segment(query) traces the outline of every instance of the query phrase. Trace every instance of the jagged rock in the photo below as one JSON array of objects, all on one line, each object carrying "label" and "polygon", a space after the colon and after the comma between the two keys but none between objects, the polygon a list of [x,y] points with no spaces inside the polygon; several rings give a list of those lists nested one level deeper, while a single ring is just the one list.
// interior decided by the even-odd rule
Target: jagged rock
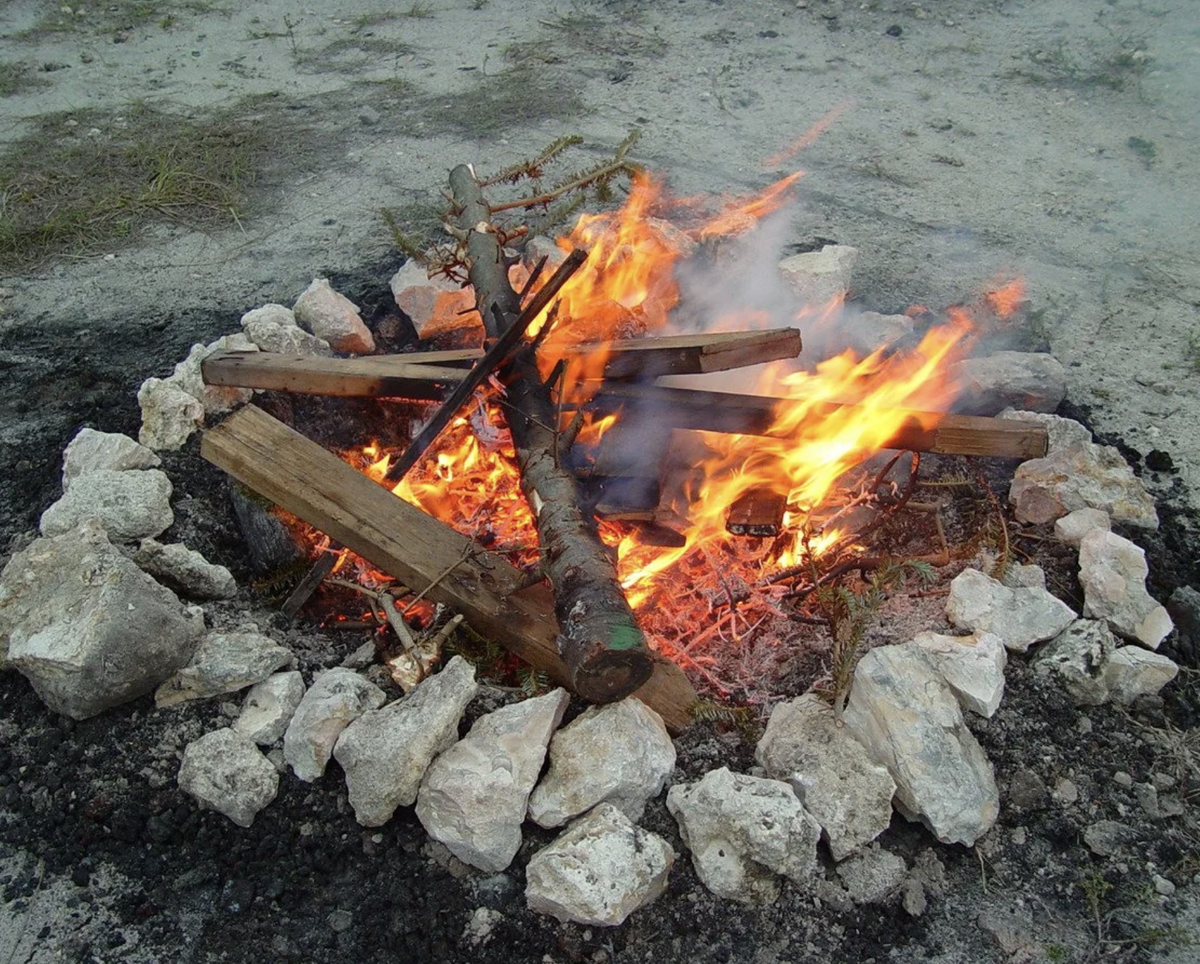
[{"label": "jagged rock", "polygon": [[297,323],[325,342],[336,352],[363,354],[372,352],[376,349],[373,336],[359,315],[357,306],[331,287],[327,278],[315,278],[292,307]]},{"label": "jagged rock", "polygon": [[590,707],[553,737],[549,749],[550,769],[529,798],[529,817],[545,828],[557,827],[599,803],[611,802],[632,820],[640,820],[646,802],[661,793],[674,767],[677,752],[659,715],[634,697],[610,704]]},{"label": "jagged rock", "polygon": [[863,311],[859,312],[847,312],[839,318],[829,331],[823,331],[818,335],[822,354],[830,355],[851,349],[859,359],[877,350],[889,347],[912,333],[914,327],[912,319],[905,315],[885,315],[875,312]]},{"label": "jagged rock", "polygon": [[237,584],[227,567],[210,563],[199,553],[180,544],[162,544],[152,539],[144,539],[134,557],[134,561],[146,572],[188,596],[197,599],[226,599],[237,595]]},{"label": "jagged rock", "polygon": [[39,695],[54,710],[79,720],[143,695],[189,661],[205,626],[201,611],[184,607],[173,593],[145,574],[112,545],[99,523],[89,520],[66,534],[38,539],[13,557],[0,574],[0,644],[7,640],[7,660],[28,678]]},{"label": "jagged rock", "polygon": [[573,823],[557,839],[530,858],[526,871],[526,898],[530,910],[554,916],[562,922],[573,921],[586,925],[615,926],[624,922],[633,912],[655,900],[666,888],[676,855],[665,840],[634,825],[620,810],[610,804],[602,804]]},{"label": "jagged rock", "polygon": [[[525,245],[523,255],[523,263],[530,271],[544,256],[547,260],[546,270],[552,272],[566,259],[567,252],[560,248],[555,240],[543,235],[536,235],[529,238]],[[400,270],[403,271],[416,262],[409,262]],[[392,286],[395,293],[396,286],[394,277]],[[414,280],[419,282],[413,271]],[[396,277],[401,277],[399,272]]]},{"label": "jagged rock", "polygon": [[1095,530],[1109,531],[1111,527],[1111,519],[1106,511],[1089,507],[1075,510],[1057,519],[1054,525],[1054,537],[1065,544],[1078,547],[1086,535]]},{"label": "jagged rock", "polygon": [[[397,305],[410,319],[419,337],[428,338],[449,333],[476,333],[481,330],[478,315],[462,314],[474,307],[473,289],[465,288],[443,277],[429,278],[425,268],[416,261],[410,260],[404,264],[389,281]],[[565,256],[560,253],[559,262]],[[551,261],[551,269],[557,265]]]},{"label": "jagged rock", "polygon": [[283,736],[306,690],[300,671],[292,670],[274,674],[251,687],[243,703],[241,713],[231,726],[234,730],[261,745],[271,745]]},{"label": "jagged rock", "polygon": [[837,874],[854,902],[860,904],[884,903],[897,893],[906,880],[907,872],[904,858],[888,850],[873,846],[839,864],[837,868]]},{"label": "jagged rock", "polygon": [[978,570],[966,569],[952,581],[945,614],[956,628],[998,635],[1008,649],[1024,653],[1035,643],[1050,639],[1069,625],[1076,615],[1067,605],[1042,588],[1034,587],[1009,588]]},{"label": "jagged rock", "polygon": [[1062,450],[1077,442],[1089,444],[1093,442],[1092,433],[1083,425],[1077,421],[1044,412],[1024,411],[1007,408],[998,414],[997,418],[1037,423],[1046,427],[1048,439],[1048,454]]},{"label": "jagged rock", "polygon": [[478,691],[473,667],[460,656],[455,656],[439,673],[424,680],[404,699],[381,710],[370,710],[351,723],[338,739],[333,754],[345,772],[349,799],[359,825],[380,826],[389,820],[397,807],[411,805],[416,799],[421,782],[432,760],[456,741],[462,713]]},{"label": "jagged rock", "polygon": [[1084,590],[1084,615],[1106,620],[1113,631],[1153,649],[1157,648],[1173,627],[1168,612],[1147,593],[1145,586],[1148,569],[1144,551],[1129,540],[1109,531],[1097,530],[1086,535],[1079,546],[1080,581]]},{"label": "jagged rock", "polygon": [[958,637],[929,632],[919,633],[912,642],[923,652],[950,687],[962,707],[990,719],[1000,704],[1004,693],[1007,653],[1003,641],[993,633],[983,631],[967,636]]},{"label": "jagged rock", "polygon": [[284,734],[284,757],[297,777],[306,782],[311,782],[322,776],[339,737],[348,724],[368,710],[379,708],[387,698],[382,690],[355,672],[340,667],[327,670],[316,677],[298,705]]},{"label": "jagged rock", "polygon": [[1028,460],[1017,467],[1008,496],[1018,520],[1038,524],[1051,522],[1081,508],[1096,508],[1107,512],[1114,522],[1157,530],[1158,518],[1153,501],[1117,449],[1092,443],[1075,442],[1040,459]]},{"label": "jagged rock", "polygon": [[910,643],[877,647],[867,652],[859,661],[844,717],[847,728],[867,749],[872,758],[886,766],[897,785],[895,805],[909,819],[920,819],[943,842],[971,845],[992,827],[998,815],[999,799],[991,764],[963,719],[961,708],[950,687],[916,645]]},{"label": "jagged rock", "polygon": [[329,356],[333,354],[328,342],[300,328],[291,309],[285,306],[271,303],[245,313],[241,319],[241,327],[252,343],[263,351],[310,356]]},{"label": "jagged rock", "polygon": [[168,476],[159,470],[123,471],[100,469],[79,476],[59,500],[46,509],[40,520],[40,532],[45,536],[59,535],[75,528],[88,518],[95,518],[115,541],[128,542],[159,535],[174,523],[174,516],[170,506],[172,487]]},{"label": "jagged rock", "polygon": [[261,681],[284,666],[294,666],[295,658],[291,651],[279,645],[271,638],[256,632],[211,632],[200,642],[190,663],[162,684],[155,693],[156,706],[163,708],[194,699],[200,699],[238,691]]},{"label": "jagged rock", "polygon": [[1184,585],[1175,589],[1167,602],[1168,611],[1177,628],[1178,632],[1175,642],[1175,649],[1180,659],[1186,663],[1200,663],[1200,592],[1190,586]]},{"label": "jagged rock", "polygon": [[416,813],[426,831],[464,862],[492,873],[508,867],[522,843],[521,827],[527,811],[529,796],[541,771],[547,747],[569,701],[569,694],[561,688],[545,695],[503,707],[478,719],[466,737],[439,755],[426,772],[417,797]]},{"label": "jagged rock", "polygon": [[208,345],[198,344],[193,345],[187,357],[177,364],[169,381],[201,402],[206,416],[224,414],[248,402],[253,396],[253,390],[227,386],[209,386],[204,381],[201,367],[204,360],[217,351],[258,351],[258,347],[243,333],[235,333],[221,337]]},{"label": "jagged rock", "polygon": [[1041,649],[1032,664],[1033,668],[1040,673],[1057,675],[1076,705],[1100,705],[1109,699],[1109,688],[1105,678],[1105,668],[1117,645],[1107,624],[1103,620],[1078,619]]},{"label": "jagged rock", "polygon": [[816,847],[821,831],[817,822],[804,808],[787,784],[774,780],[733,773],[724,767],[708,773],[697,783],[673,785],[667,794],[667,807],[678,823],[681,837],[692,852],[692,862],[700,879],[715,895],[748,903],[772,903],[778,895],[778,874],[802,886],[810,881],[817,869]]},{"label": "jagged rock", "polygon": [[878,836],[890,824],[895,784],[885,767],[872,761],[863,747],[836,723],[831,707],[814,694],[808,694],[775,706],[756,750],[756,759],[769,778],[788,782],[803,806],[819,824],[835,860],[842,860]]},{"label": "jagged rock", "polygon": [[668,220],[654,217],[648,217],[643,220],[646,225],[654,230],[662,241],[682,260],[689,258],[698,250],[699,244],[687,233]]},{"label": "jagged rock", "polygon": [[1107,857],[1116,855],[1129,843],[1136,839],[1136,832],[1126,824],[1111,820],[1099,820],[1085,828],[1083,835],[1084,842],[1096,856]]},{"label": "jagged rock", "polygon": [[119,471],[155,468],[161,464],[161,460],[154,452],[124,434],[102,432],[83,427],[66,448],[63,456],[62,485],[64,493],[75,478],[86,473],[102,469]]},{"label": "jagged rock", "polygon": [[834,300],[843,298],[851,286],[851,273],[860,253],[857,248],[841,245],[826,245],[821,250],[794,255],[781,260],[778,267],[783,280],[801,304],[818,310]]},{"label": "jagged rock", "polygon": [[1145,650],[1138,646],[1124,646],[1116,649],[1109,658],[1104,671],[1104,681],[1114,702],[1125,706],[1140,697],[1156,694],[1178,674],[1179,668],[1175,662],[1164,656]]},{"label": "jagged rock", "polygon": [[1037,565],[1012,564],[1007,569],[1001,581],[1010,588],[1046,588],[1046,579],[1044,570]]},{"label": "jagged rock", "polygon": [[178,450],[203,422],[205,413],[201,402],[172,381],[153,377],[145,380],[139,389],[137,396],[142,415],[142,423],[139,432],[139,440],[141,444],[155,450]]},{"label": "jagged rock", "polygon": [[278,788],[279,776],[275,768],[258,749],[253,741],[229,728],[224,728],[208,733],[186,746],[178,776],[179,789],[196,799],[202,807],[220,812],[240,827],[250,827],[256,815],[275,798]]},{"label": "jagged rock", "polygon": [[1054,411],[1066,396],[1066,370],[1051,354],[1030,352],[1001,351],[988,356],[965,359],[951,369],[951,375],[961,387],[959,407],[962,411],[982,415],[995,415],[1009,407],[1025,411],[1050,413]]}]

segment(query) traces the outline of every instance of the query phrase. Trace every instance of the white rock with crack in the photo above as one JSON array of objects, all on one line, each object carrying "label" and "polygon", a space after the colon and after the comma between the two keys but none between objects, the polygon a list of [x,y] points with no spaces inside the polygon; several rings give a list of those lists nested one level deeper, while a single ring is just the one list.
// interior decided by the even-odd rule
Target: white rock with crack
[{"label": "white rock with crack", "polygon": [[1047,455],[1068,447],[1075,442],[1092,443],[1093,437],[1089,429],[1077,421],[1048,413],[1028,411],[1006,408],[996,416],[1001,419],[1037,423],[1046,428],[1048,439]]},{"label": "white rock with crack", "polygon": [[300,702],[284,734],[284,759],[299,779],[311,782],[322,776],[339,737],[347,725],[367,711],[381,707],[386,697],[382,690],[355,672],[340,667],[327,670],[316,677]]},{"label": "white rock with crack", "polygon": [[55,536],[75,528],[87,519],[96,519],[114,541],[129,542],[159,535],[174,523],[174,517],[170,504],[172,486],[166,474],[157,469],[130,471],[100,469],[79,476],[59,500],[45,510],[39,523],[42,536]]},{"label": "white rock with crack", "polygon": [[366,712],[348,726],[338,739],[333,754],[345,772],[349,800],[359,824],[365,826],[381,826],[389,820],[397,807],[410,805],[416,800],[421,781],[432,760],[457,741],[459,723],[466,707],[478,690],[473,667],[459,656],[455,656],[441,671],[423,681],[403,699],[383,709]]},{"label": "white rock with crack", "polygon": [[681,837],[692,853],[692,862],[701,881],[717,896],[749,903],[769,903],[777,899],[780,875],[804,887],[818,869],[816,849],[822,828],[804,808],[788,785],[779,781],[733,773],[724,767],[708,773],[697,783],[673,785],[667,795],[667,807],[678,823]]},{"label": "white rock with crack", "polygon": [[73,480],[81,475],[101,469],[119,471],[157,468],[162,460],[151,450],[124,434],[102,432],[83,427],[66,448],[63,455],[62,488],[65,493]]},{"label": "white rock with crack", "polygon": [[256,815],[274,799],[278,789],[279,775],[275,768],[258,749],[254,742],[229,728],[224,728],[209,733],[192,742],[185,748],[178,778],[180,789],[197,800],[202,807],[218,811],[241,827],[250,827]]},{"label": "white rock with crack", "polygon": [[830,706],[812,693],[774,706],[765,731],[756,749],[756,759],[769,778],[788,782],[803,805],[820,826],[835,860],[843,860],[882,833],[890,824],[895,784],[885,767],[872,761],[864,748],[837,724]]},{"label": "white rock with crack", "polygon": [[1125,706],[1139,697],[1156,694],[1179,673],[1178,665],[1165,656],[1145,650],[1138,646],[1124,646],[1116,649],[1105,666],[1104,681],[1114,702]]},{"label": "white rock with crack", "polygon": [[541,771],[547,747],[569,701],[569,694],[561,688],[545,695],[500,708],[478,719],[467,736],[439,755],[426,772],[417,797],[416,813],[426,831],[464,862],[491,873],[506,869],[522,844],[521,826],[525,819],[529,796]]},{"label": "white rock with crack", "polygon": [[194,344],[185,359],[176,364],[173,374],[167,379],[202,403],[205,416],[223,415],[248,402],[253,396],[253,390],[239,387],[208,385],[203,379],[202,364],[210,356],[219,351],[258,351],[258,347],[244,333],[235,333],[221,337],[208,345]]},{"label": "white rock with crack", "polygon": [[991,355],[966,359],[952,368],[951,376],[961,387],[959,395],[965,410],[972,414],[995,415],[1008,407],[1028,411],[1049,413],[1054,411],[1066,396],[1066,373],[1061,363],[1048,353],[1000,351]]},{"label": "white rock with crack", "polygon": [[1084,590],[1084,615],[1106,620],[1115,633],[1155,650],[1174,627],[1165,608],[1151,597],[1145,587],[1148,568],[1143,550],[1127,539],[1109,531],[1098,530],[1090,533],[1081,541],[1079,554],[1080,582]]},{"label": "white rock with crack", "polygon": [[851,285],[851,273],[860,253],[857,248],[841,245],[826,245],[819,251],[806,252],[787,257],[779,262],[778,269],[785,283],[801,304],[816,309],[823,308],[834,300],[844,298]]},{"label": "white rock with crack", "polygon": [[315,278],[301,295],[292,308],[296,322],[317,337],[325,341],[335,352],[362,354],[373,352],[375,348],[373,336],[359,315],[357,306],[332,288],[328,280],[324,278]]},{"label": "white rock with crack", "polygon": [[1106,674],[1107,665],[1116,646],[1111,630],[1103,620],[1078,619],[1040,650],[1031,665],[1038,673],[1056,675],[1076,705],[1099,705],[1108,701],[1110,694]]},{"label": "white rock with crack", "polygon": [[181,544],[162,544],[153,539],[143,539],[134,557],[134,561],[148,574],[178,590],[186,596],[197,599],[226,599],[237,595],[237,586],[233,576],[226,567],[211,563],[200,553]]},{"label": "white rock with crack", "polygon": [[173,381],[152,377],[144,381],[137,394],[142,416],[142,423],[139,432],[139,443],[154,450],[179,450],[195,430],[203,424],[205,412],[203,404],[196,398]]},{"label": "white rock with crack", "polygon": [[291,670],[274,674],[251,687],[244,701],[239,715],[232,725],[234,730],[261,745],[271,745],[283,736],[306,690],[300,671]]},{"label": "white rock with crack", "polygon": [[991,717],[999,707],[1004,693],[1007,652],[1003,641],[993,633],[981,631],[968,636],[952,636],[929,632],[919,633],[912,642],[922,652],[951,688],[962,707],[985,717]]},{"label": "white rock with crack", "polygon": [[907,818],[921,820],[942,842],[972,845],[994,824],[999,812],[999,798],[991,764],[963,720],[962,711],[953,691],[917,645],[911,643],[878,647],[867,652],[859,661],[843,719],[851,734],[866,747],[872,758],[886,766],[897,784],[896,806]]},{"label": "white rock with crack", "polygon": [[1079,547],[1084,537],[1096,530],[1111,531],[1111,520],[1107,512],[1100,509],[1087,507],[1075,510],[1057,519],[1054,524],[1054,535],[1057,540],[1068,545]]},{"label": "white rock with crack", "polygon": [[271,303],[252,310],[244,314],[241,319],[241,326],[245,334],[256,347],[267,352],[323,357],[332,355],[332,350],[327,342],[299,327],[292,310],[282,305]]},{"label": "white rock with crack", "polygon": [[201,610],[184,606],[172,592],[149,577],[112,544],[99,524],[90,519],[68,533],[38,540],[14,555],[0,574],[0,667],[7,660],[27,678],[41,697],[54,710],[78,720],[89,717],[147,693],[190,660],[205,627]]},{"label": "white rock with crack", "polygon": [[555,917],[562,922],[572,921],[591,926],[619,926],[635,911],[655,900],[665,889],[676,856],[667,841],[633,824],[618,808],[603,803],[571,824],[556,840],[530,858],[526,871],[526,898],[530,910]]},{"label": "white rock with crack", "polygon": [[549,747],[550,769],[529,798],[529,817],[545,828],[557,827],[601,802],[613,803],[633,821],[641,818],[646,802],[659,794],[664,788],[676,762],[676,750],[659,715],[636,698],[631,697],[612,704],[590,707],[555,735]]},{"label": "white rock with crack", "polygon": [[277,670],[295,664],[294,654],[271,638],[256,632],[211,632],[200,642],[190,663],[164,682],[155,692],[156,707],[163,708],[184,702],[238,691],[265,679]]},{"label": "white rock with crack", "polygon": [[945,614],[956,628],[998,635],[1008,649],[1024,653],[1035,643],[1050,639],[1063,630],[1076,617],[1074,611],[1043,588],[1035,587],[1010,588],[976,569],[966,569],[952,581]]},{"label": "white rock with crack", "polygon": [[[477,315],[469,312],[475,306],[472,290],[461,286],[442,276],[430,279],[425,267],[413,260],[408,260],[389,281],[397,305],[410,319],[419,337],[428,338],[450,332],[477,331],[481,330]],[[565,256],[560,252],[559,262]],[[557,265],[551,263],[551,271]]]}]

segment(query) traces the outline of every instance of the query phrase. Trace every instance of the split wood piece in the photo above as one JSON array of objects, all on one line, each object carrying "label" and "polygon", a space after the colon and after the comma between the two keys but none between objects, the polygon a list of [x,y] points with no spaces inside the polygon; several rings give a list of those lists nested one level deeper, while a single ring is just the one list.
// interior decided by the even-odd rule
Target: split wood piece
[{"label": "split wood piece", "polygon": [[[200,455],[236,479],[343,544],[407,586],[419,589],[429,586],[426,597],[460,612],[477,632],[497,642],[562,685],[571,686],[571,676],[556,647],[559,630],[550,589],[541,583],[516,592],[525,575],[500,556],[475,548],[469,539],[399,498],[337,457],[251,404],[204,433]],[[675,733],[686,727],[697,695],[678,666],[655,656],[652,676],[633,694],[661,715]]]},{"label": "split wood piece", "polygon": [[732,503],[728,511],[725,528],[731,535],[762,538],[778,536],[781,531],[787,502],[786,495],[765,486],[749,490]]},{"label": "split wood piece", "polygon": [[[652,386],[605,386],[585,407],[606,414],[624,409],[626,416],[641,420],[649,419],[678,428],[736,434],[771,435],[778,406],[789,403],[789,399]],[[1006,458],[1026,460],[1045,456],[1049,441],[1044,425],[996,418],[912,411],[904,413],[904,423],[879,447],[938,454]],[[855,411],[857,406],[823,402],[812,407],[814,417]]]},{"label": "split wood piece", "polygon": [[290,624],[299,612],[320,585],[332,571],[337,562],[339,554],[344,547],[335,541],[330,545],[313,564],[281,606],[281,611]]},{"label": "split wood piece", "polygon": [[200,364],[205,384],[344,397],[391,397],[421,400],[441,400],[465,377],[463,370],[431,364],[412,365],[399,360],[406,356],[385,356],[393,361],[386,367],[378,364],[375,358],[345,359],[259,352],[226,350],[213,353]]}]

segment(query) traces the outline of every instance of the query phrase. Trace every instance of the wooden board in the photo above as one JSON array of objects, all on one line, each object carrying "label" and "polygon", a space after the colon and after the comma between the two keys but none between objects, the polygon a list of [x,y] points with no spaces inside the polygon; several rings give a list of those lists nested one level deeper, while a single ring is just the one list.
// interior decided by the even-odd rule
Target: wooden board
[{"label": "wooden board", "polygon": [[[522,573],[500,556],[478,549],[467,538],[400,499],[337,457],[251,404],[203,434],[201,455],[252,489],[316,527],[410,587],[420,590],[448,572],[426,595],[461,612],[476,631],[495,640],[563,686],[569,676],[557,648],[558,628],[550,589],[542,584],[515,591],[524,578]],[[696,694],[678,666],[660,659],[651,678],[635,695],[661,715],[669,728],[677,732],[688,725]]]}]

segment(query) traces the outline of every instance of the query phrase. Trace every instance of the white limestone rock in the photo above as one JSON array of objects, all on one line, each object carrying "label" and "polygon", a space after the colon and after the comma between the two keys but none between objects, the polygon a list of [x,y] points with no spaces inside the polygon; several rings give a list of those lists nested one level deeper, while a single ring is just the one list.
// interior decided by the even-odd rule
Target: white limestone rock
[{"label": "white limestone rock", "polygon": [[77,719],[90,717],[147,693],[189,661],[204,630],[203,613],[183,605],[173,593],[140,570],[114,546],[98,523],[89,520],[70,532],[38,540],[14,555],[0,574],[0,665],[5,665],[5,641],[8,662],[28,678],[40,697],[55,711]]},{"label": "white limestone rock", "polygon": [[292,308],[296,322],[317,337],[323,340],[336,352],[360,354],[372,353],[375,349],[375,343],[371,333],[359,315],[357,306],[332,288],[328,280],[324,278],[315,278],[301,295]]},{"label": "white limestone rock", "polygon": [[83,428],[66,447],[63,457],[62,486],[64,493],[76,477],[100,469],[119,471],[157,468],[162,460],[151,450],[123,434],[102,432],[89,428]]},{"label": "white limestone rock", "polygon": [[1003,641],[993,633],[982,631],[966,636],[952,636],[929,632],[919,633],[912,643],[921,650],[950,687],[962,707],[990,719],[999,706],[1004,693],[1007,652]]},{"label": "white limestone rock", "polygon": [[1048,454],[1062,450],[1077,442],[1090,444],[1094,441],[1091,432],[1082,424],[1074,420],[1043,412],[1027,411],[1018,410],[1010,407],[1000,412],[997,417],[1003,419],[1037,423],[1046,427],[1048,439]]},{"label": "white limestone rock", "polygon": [[961,708],[951,689],[918,646],[912,643],[873,648],[860,659],[844,715],[844,724],[875,760],[886,766],[897,784],[896,807],[906,817],[922,821],[942,842],[972,845],[994,824],[999,812],[999,798],[991,764],[964,722]]},{"label": "white limestone rock", "polygon": [[610,804],[601,804],[585,816],[573,822],[556,840],[530,858],[526,871],[526,898],[530,910],[555,917],[562,922],[572,921],[591,926],[618,926],[635,911],[653,901],[665,891],[676,855],[669,844],[658,836],[634,825],[625,814]]},{"label": "white limestone rock", "polygon": [[[523,253],[523,262],[526,268],[532,270],[543,257],[547,259],[546,270],[552,272],[566,259],[567,252],[560,248],[555,240],[543,235],[534,235],[527,240]],[[401,277],[399,271],[393,280],[393,291],[396,291],[395,278]],[[416,262],[409,262],[400,270],[403,271]]]},{"label": "white limestone rock", "polygon": [[1046,579],[1044,570],[1038,565],[1011,564],[1004,574],[1003,583],[1010,588],[1046,588]]},{"label": "white limestone rock", "polygon": [[382,690],[354,671],[338,667],[319,674],[301,699],[284,734],[284,759],[299,779],[309,783],[322,776],[339,737],[348,724],[367,711],[380,707],[387,698]]},{"label": "white limestone rock", "polygon": [[491,873],[507,868],[520,847],[529,796],[541,771],[547,747],[569,703],[569,694],[561,688],[550,693],[501,708],[478,719],[466,737],[439,755],[426,772],[417,797],[416,814],[428,833],[464,862]]},{"label": "white limestone rock", "polygon": [[1114,703],[1127,705],[1139,697],[1156,694],[1178,674],[1179,668],[1175,662],[1164,656],[1145,650],[1138,646],[1124,646],[1116,649],[1107,662],[1104,672],[1104,682]]},{"label": "white limestone rock", "polygon": [[271,303],[244,313],[240,322],[244,333],[257,348],[268,352],[323,357],[333,354],[328,342],[298,327],[293,311],[285,306]]},{"label": "white limestone rock", "polygon": [[239,715],[232,725],[234,730],[258,744],[268,746],[273,744],[283,736],[306,690],[300,671],[290,670],[273,674],[250,688],[244,701]]},{"label": "white limestone rock", "polygon": [[154,450],[178,450],[183,446],[194,431],[204,423],[204,404],[173,381],[153,377],[145,380],[139,389],[137,396],[142,415],[142,423],[139,432],[139,443]]},{"label": "white limestone rock", "polygon": [[1054,535],[1057,540],[1065,544],[1078,547],[1086,535],[1095,530],[1111,531],[1111,520],[1107,512],[1100,509],[1087,507],[1075,510],[1057,519],[1054,525]]},{"label": "white limestone rock", "polygon": [[1168,612],[1150,596],[1145,587],[1148,568],[1143,550],[1127,539],[1109,531],[1095,530],[1084,537],[1079,547],[1080,581],[1084,590],[1084,615],[1105,620],[1118,635],[1134,640],[1151,649],[1156,649],[1174,626]]},{"label": "white limestone rock", "polygon": [[202,363],[211,355],[219,351],[258,352],[258,348],[244,333],[235,333],[221,337],[208,345],[194,344],[185,359],[176,364],[173,374],[168,380],[195,398],[202,404],[205,416],[223,415],[248,402],[253,396],[253,389],[224,386],[210,386],[205,383],[202,374]]},{"label": "white limestone rock", "polygon": [[992,633],[1000,637],[1007,649],[1024,653],[1032,644],[1052,638],[1069,625],[1076,615],[1067,605],[1043,588],[1033,587],[1010,588],[978,570],[966,569],[952,581],[946,607],[946,616],[955,627],[973,632]]},{"label": "white limestone rock", "polygon": [[841,861],[880,835],[890,824],[895,784],[885,767],[872,761],[863,747],[835,722],[832,708],[813,693],[774,706],[765,731],[756,748],[756,760],[769,778],[788,782],[801,803],[820,825],[834,859]]},{"label": "white limestone rock", "polygon": [[889,347],[912,333],[914,326],[912,319],[904,314],[886,315],[871,311],[853,312],[848,311],[827,330],[822,330],[817,336],[822,354],[829,355],[838,354],[848,349],[854,352],[857,357],[862,358],[878,350]]},{"label": "white limestone rock", "polygon": [[381,710],[368,711],[348,725],[337,741],[333,754],[345,772],[349,801],[361,826],[381,826],[391,818],[397,807],[410,805],[416,800],[421,781],[434,758],[455,743],[462,714],[478,690],[473,667],[460,656],[455,656],[441,671],[423,681],[403,699]]},{"label": "white limestone rock", "polygon": [[39,523],[42,536],[56,536],[75,528],[87,519],[96,519],[114,541],[133,542],[145,537],[157,536],[173,524],[174,516],[170,506],[172,486],[166,474],[157,469],[130,471],[99,469],[77,477],[61,498],[45,510]]},{"label": "white limestone rock", "polygon": [[[466,331],[481,331],[478,316],[468,313],[475,303],[472,289],[463,287],[442,276],[430,278],[425,267],[413,260],[408,260],[391,279],[389,283],[397,305],[410,319],[419,337],[424,338]],[[552,270],[566,256],[559,251],[558,261],[550,260],[549,265]],[[530,244],[539,250],[542,246],[538,239],[531,239]],[[559,250],[550,242],[554,250]]]},{"label": "white limestone rock", "polygon": [[163,708],[189,701],[239,691],[263,680],[279,669],[295,666],[295,658],[291,651],[277,644],[273,639],[259,632],[211,632],[202,639],[190,663],[164,682],[155,692],[156,707]]},{"label": "white limestone rock", "polygon": [[224,728],[206,734],[186,746],[177,779],[181,790],[196,799],[202,807],[220,812],[240,827],[250,827],[256,815],[274,799],[278,789],[279,775],[275,768],[258,749],[253,741],[229,728]]},{"label": "white limestone rock", "polygon": [[822,828],[804,808],[787,784],[774,780],[733,773],[724,767],[708,773],[697,783],[673,785],[667,794],[667,807],[678,823],[681,837],[692,852],[692,863],[702,882],[717,896],[749,903],[771,903],[778,897],[778,875],[804,887],[818,870],[816,849]]},{"label": "white limestone rock", "polygon": [[1029,460],[1016,467],[1008,498],[1019,521],[1037,524],[1050,523],[1080,508],[1094,508],[1106,511],[1114,522],[1157,530],[1158,520],[1154,502],[1117,448],[1084,442],[1075,442],[1040,459]]},{"label": "white limestone rock", "polygon": [[1038,673],[1056,675],[1076,705],[1099,705],[1108,701],[1110,694],[1106,674],[1106,668],[1116,645],[1111,631],[1104,620],[1078,619],[1044,646],[1038,653],[1031,665]]},{"label": "white limestone rock", "polygon": [[230,571],[225,567],[208,562],[202,554],[181,544],[163,544],[151,539],[143,539],[134,557],[134,561],[150,575],[176,589],[184,595],[196,599],[229,599],[237,594],[237,585]]},{"label": "white limestone rock", "polygon": [[613,803],[633,821],[641,819],[646,802],[662,792],[677,760],[675,747],[659,715],[634,697],[610,704],[590,707],[553,737],[549,748],[550,770],[534,790],[529,801],[529,815],[540,827],[557,827],[601,802]]},{"label": "white limestone rock", "polygon": [[814,309],[823,308],[835,299],[843,299],[851,286],[851,273],[860,253],[857,248],[841,245],[826,245],[821,250],[793,255],[780,261],[778,269],[785,283],[801,304]]},{"label": "white limestone rock", "polygon": [[897,854],[877,846],[873,846],[837,865],[837,874],[852,900],[859,904],[885,903],[894,895],[898,893],[907,876],[905,860]]},{"label": "white limestone rock", "polygon": [[1066,396],[1066,373],[1064,367],[1051,354],[1013,351],[1001,351],[987,356],[965,359],[952,368],[951,375],[960,385],[959,404],[962,409],[973,414],[994,415],[1009,407],[1027,411],[1049,413],[1054,411]]}]

